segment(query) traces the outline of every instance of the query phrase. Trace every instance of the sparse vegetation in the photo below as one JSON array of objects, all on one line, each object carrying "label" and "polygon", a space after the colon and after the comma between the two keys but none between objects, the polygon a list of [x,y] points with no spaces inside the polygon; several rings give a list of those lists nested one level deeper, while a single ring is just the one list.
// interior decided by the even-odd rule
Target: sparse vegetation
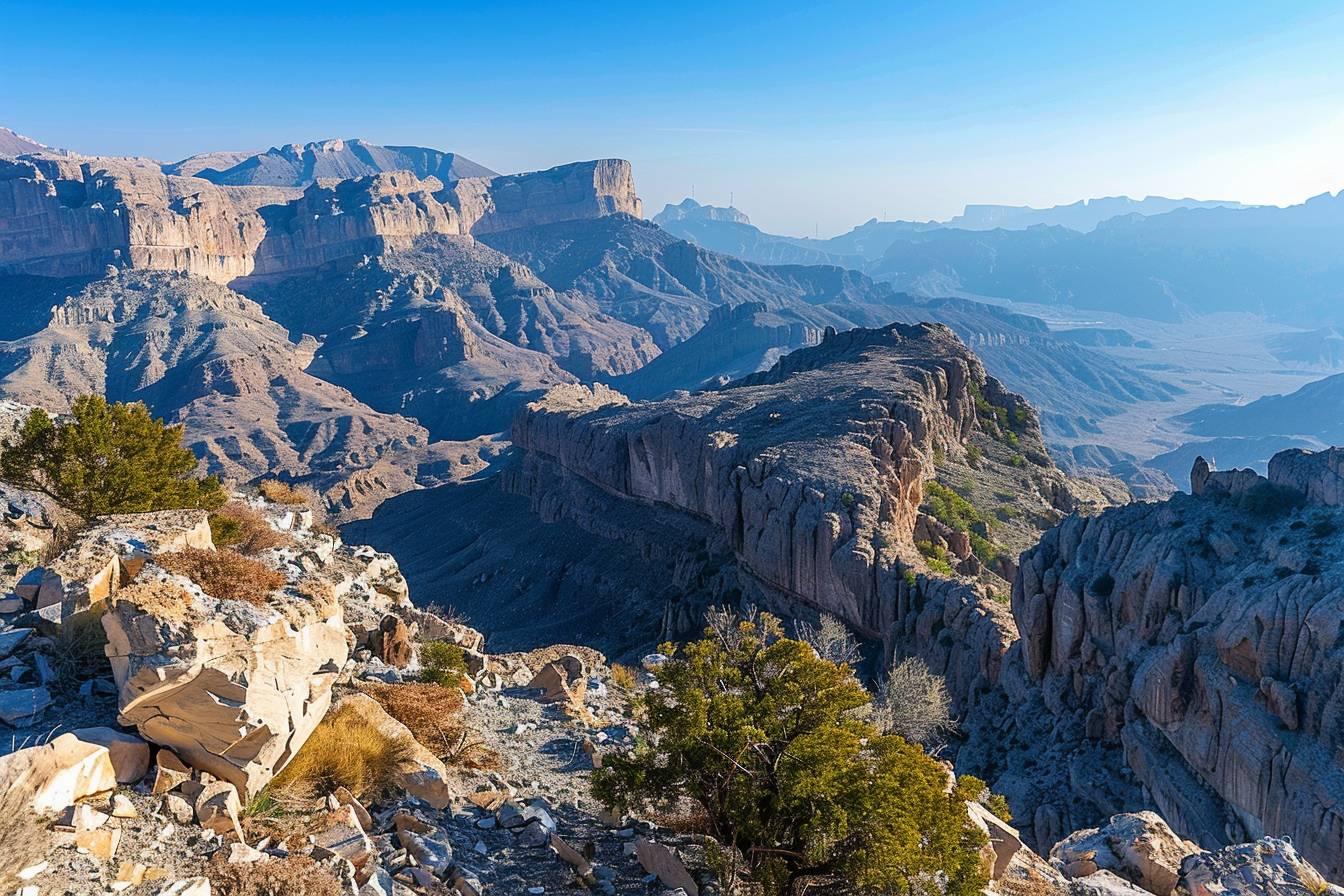
[{"label": "sparse vegetation", "polygon": [[[1002,548],[991,540],[992,525],[990,520],[965,498],[952,489],[935,479],[925,483],[924,508],[926,513],[953,529],[967,534],[974,554],[987,566],[994,566],[1002,553]],[[948,562],[945,553],[935,558]],[[926,557],[930,556],[922,547]]]},{"label": "sparse vegetation", "polygon": [[632,694],[637,686],[637,677],[635,671],[629,667],[618,663],[612,663],[609,670],[609,676],[612,686],[626,694]]},{"label": "sparse vegetation", "polygon": [[479,769],[499,767],[499,757],[477,740],[463,724],[462,714],[464,706],[463,694],[457,689],[434,684],[409,682],[398,684],[385,684],[366,681],[360,688],[376,700],[390,715],[409,729],[416,740],[448,765]]},{"label": "sparse vegetation", "polygon": [[1012,824],[1012,816],[1006,800],[1002,794],[993,793],[984,781],[972,775],[963,775],[957,778],[957,790],[966,800],[980,803],[998,818],[1008,824]]},{"label": "sparse vegetation", "polygon": [[430,641],[421,645],[420,656],[422,681],[441,686],[457,686],[467,675],[465,653],[461,647],[448,641]]},{"label": "sparse vegetation", "polygon": [[226,497],[216,477],[197,478],[198,460],[190,449],[181,445],[182,428],[153,417],[143,403],[110,403],[98,395],[75,398],[70,417],[54,420],[39,408],[31,411],[16,436],[0,451],[0,479],[19,487],[37,491],[53,499],[62,508],[84,520],[105,514],[187,508],[217,508]]},{"label": "sparse vegetation", "polygon": [[971,443],[966,446],[966,450],[968,462],[972,467],[978,469],[983,459],[983,450],[977,445]]},{"label": "sparse vegetation", "polygon": [[185,576],[197,584],[208,594],[216,599],[242,601],[264,607],[273,591],[284,586],[287,580],[284,574],[253,559],[231,551],[216,551],[193,548],[185,548],[179,551],[158,554],[154,562],[167,571]]},{"label": "sparse vegetation", "polygon": [[284,534],[273,528],[261,512],[244,503],[235,501],[224,505],[210,515],[209,520],[213,543],[220,548],[230,548],[247,555],[255,555],[285,545],[288,540]]},{"label": "sparse vegetation", "polygon": [[840,497],[840,500],[843,506],[847,509],[851,508],[855,502],[855,497],[853,493],[848,491],[843,491]]},{"label": "sparse vegetation", "polygon": [[212,891],[220,896],[342,896],[343,889],[339,881],[324,867],[310,857],[294,855],[283,858],[274,858],[264,863],[228,863],[228,849],[216,852],[207,865],[206,874],[211,883]]},{"label": "sparse vegetation", "polygon": [[835,616],[823,613],[820,617],[819,624],[815,627],[801,621],[796,624],[799,639],[810,645],[820,658],[836,664],[855,668],[861,657],[860,645],[846,626]]},{"label": "sparse vegetation", "polygon": [[82,683],[97,676],[110,674],[110,666],[105,651],[108,640],[101,620],[105,604],[71,616],[64,621],[55,637],[56,649],[49,655],[55,677],[50,686],[59,694],[68,698],[75,698]]},{"label": "sparse vegetation", "polygon": [[691,800],[704,812],[706,828],[722,849],[719,865],[728,890],[737,869],[765,894],[789,894],[810,883],[841,886],[851,893],[962,896],[979,893],[986,882],[978,851],[985,838],[970,824],[962,799],[946,790],[946,776],[940,765],[902,737],[884,735],[859,714],[871,701],[849,669],[818,657],[809,645],[783,637],[779,622],[766,614],[754,615],[733,625],[712,622],[703,639],[680,648],[665,645],[671,659],[654,672],[660,685],[641,701],[647,727],[653,736],[631,752],[611,754],[594,774],[595,795],[617,809],[676,808]]},{"label": "sparse vegetation", "polygon": [[269,785],[268,793],[279,801],[309,801],[321,798],[342,785],[363,801],[372,801],[392,791],[394,772],[408,756],[410,744],[388,737],[365,718],[355,706],[347,704],[329,712],[292,760]]},{"label": "sparse vegetation", "polygon": [[930,749],[940,748],[956,727],[950,715],[950,701],[943,679],[930,671],[925,663],[917,658],[906,658],[893,666],[879,683],[874,704],[874,721],[883,733],[896,735]]},{"label": "sparse vegetation", "polygon": [[284,505],[308,505],[309,497],[293,486],[280,480],[273,479],[262,481],[257,488],[261,495],[271,502]]},{"label": "sparse vegetation", "polygon": [[1305,498],[1299,491],[1267,481],[1260,481],[1239,497],[1239,504],[1250,514],[1264,518],[1272,518],[1284,516],[1300,508],[1305,502]]}]

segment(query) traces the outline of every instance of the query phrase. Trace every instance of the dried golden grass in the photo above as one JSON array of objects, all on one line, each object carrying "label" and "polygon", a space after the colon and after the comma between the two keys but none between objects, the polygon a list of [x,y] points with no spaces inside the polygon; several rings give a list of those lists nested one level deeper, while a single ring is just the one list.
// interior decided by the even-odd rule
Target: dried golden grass
[{"label": "dried golden grass", "polygon": [[268,792],[278,803],[298,802],[320,798],[343,786],[363,802],[375,800],[393,791],[393,776],[399,766],[409,758],[411,745],[405,741],[390,738],[364,717],[354,705],[344,705],[328,713],[293,759],[269,785]]},{"label": "dried golden grass", "polygon": [[262,496],[274,503],[288,505],[307,505],[310,497],[297,488],[279,480],[266,480],[259,484],[258,489]]},{"label": "dried golden grass", "polygon": [[342,896],[343,889],[340,883],[326,868],[307,856],[291,856],[262,863],[229,864],[227,850],[219,850],[207,864],[204,872],[212,884],[212,892],[218,896]]},{"label": "dried golden grass", "polygon": [[245,601],[257,606],[264,606],[272,592],[285,585],[287,580],[284,574],[252,559],[231,551],[216,551],[193,548],[156,555],[155,562],[167,571],[185,576],[197,584],[208,594],[217,599]]},{"label": "dried golden grass", "polygon": [[462,713],[464,702],[462,693],[455,688],[422,682],[395,684],[365,682],[360,688],[376,700],[388,714],[407,727],[418,742],[448,765],[482,770],[502,767],[500,757],[478,740],[463,724]]},{"label": "dried golden grass", "polygon": [[635,690],[637,685],[637,677],[634,670],[625,665],[613,663],[610,667],[609,674],[611,683],[615,688],[628,694]]},{"label": "dried golden grass", "polygon": [[245,555],[255,555],[288,544],[290,538],[273,528],[262,513],[249,505],[239,502],[230,502],[209,515],[209,521],[214,543],[217,548],[231,548]]}]

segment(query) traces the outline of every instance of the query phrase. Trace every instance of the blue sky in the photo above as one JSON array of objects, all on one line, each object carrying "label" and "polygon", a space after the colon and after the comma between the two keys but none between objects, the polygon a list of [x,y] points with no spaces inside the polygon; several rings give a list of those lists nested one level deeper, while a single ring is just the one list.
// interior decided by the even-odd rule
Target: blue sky
[{"label": "blue sky", "polygon": [[174,159],[209,149],[252,149],[337,135],[452,149],[500,171],[527,170],[609,155],[631,159],[648,214],[694,190],[700,201],[737,204],[768,230],[803,234],[841,232],[869,217],[946,218],[968,202],[1052,204],[1089,196],[1165,194],[1285,204],[1344,187],[1344,12],[1339,3],[1042,3],[1023,5],[991,3],[482,4],[216,4],[197,14],[178,4],[13,3],[0,1],[0,123],[48,143],[84,151]]}]

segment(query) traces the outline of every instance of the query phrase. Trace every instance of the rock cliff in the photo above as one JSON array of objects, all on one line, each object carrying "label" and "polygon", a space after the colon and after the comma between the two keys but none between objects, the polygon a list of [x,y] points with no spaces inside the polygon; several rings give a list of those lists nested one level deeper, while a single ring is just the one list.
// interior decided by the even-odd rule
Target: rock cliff
[{"label": "rock cliff", "polygon": [[1145,793],[1177,830],[1207,847],[1268,835],[1290,837],[1300,852],[1333,879],[1344,874],[1344,779],[1339,757],[1344,747],[1344,678],[1344,559],[1336,534],[1344,528],[1340,468],[1344,450],[1289,451],[1272,459],[1267,479],[1247,470],[1215,473],[1200,459],[1192,474],[1192,494],[1178,494],[1166,502],[1127,505],[1093,517],[1070,517],[1024,556],[1013,590],[1013,612],[1022,635],[1021,658],[1028,688],[1038,691],[1059,732],[1073,732],[1081,744],[1099,744],[1130,769]]},{"label": "rock cliff", "polygon": [[[560,386],[517,416],[512,433],[522,458],[502,479],[506,490],[525,496],[543,525],[568,527],[633,549],[642,558],[653,593],[680,582],[665,604],[629,612],[661,612],[666,636],[692,633],[706,602],[743,599],[801,616],[831,612],[893,654],[918,653],[949,678],[960,707],[968,707],[996,681],[1002,655],[1016,636],[1007,606],[987,593],[1006,595],[1007,585],[973,552],[966,519],[938,520],[926,502],[926,482],[936,475],[965,488],[969,460],[986,466],[981,489],[992,483],[1016,505],[1021,531],[995,522],[993,537],[1023,542],[1043,520],[1078,501],[1071,485],[1048,463],[1027,406],[998,385],[950,331],[940,326],[895,326],[830,335],[817,346],[790,354],[768,371],[711,392],[637,405],[605,387]],[[478,546],[474,560],[452,573],[456,562],[441,552],[426,587],[443,588],[458,575],[494,580],[511,562]],[[1016,450],[986,416],[994,406],[1022,411]],[[576,559],[572,575],[611,581],[595,558]],[[504,577],[463,597],[499,606],[489,589],[510,587]],[[992,501],[987,491],[965,490],[978,502]],[[377,540],[379,519],[360,532]],[[959,579],[941,556],[969,575]]]},{"label": "rock cliff", "polygon": [[[167,173],[150,160],[67,156],[44,153],[0,160],[0,273],[23,273],[47,276],[86,276],[100,273],[106,265],[186,272],[225,284],[246,277],[272,277],[408,246],[417,235],[488,232],[640,210],[628,162],[615,160],[578,163],[531,174],[469,178],[448,184],[427,173],[424,180],[407,171],[370,173],[341,180],[314,181],[301,193],[287,181],[274,186],[266,177],[245,187]],[[358,166],[337,166],[347,174],[364,171]]]},{"label": "rock cliff", "polygon": [[336,139],[274,147],[262,153],[210,153],[189,158],[165,167],[165,173],[199,177],[214,183],[241,186],[259,186],[304,187],[321,179],[349,179],[396,171],[407,171],[420,178],[434,177],[445,183],[465,177],[494,177],[494,172],[460,155],[423,147],[407,146],[381,146],[356,139]]}]

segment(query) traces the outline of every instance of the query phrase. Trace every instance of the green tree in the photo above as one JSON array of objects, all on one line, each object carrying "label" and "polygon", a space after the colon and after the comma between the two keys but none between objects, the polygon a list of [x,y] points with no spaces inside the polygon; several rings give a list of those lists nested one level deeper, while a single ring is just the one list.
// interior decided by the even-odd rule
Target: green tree
[{"label": "green tree", "polygon": [[181,445],[182,426],[171,426],[152,416],[143,403],[110,403],[100,396],[85,396],[75,399],[69,419],[53,420],[44,410],[34,409],[0,454],[0,479],[19,487],[35,490],[52,498],[58,505],[83,519],[113,513],[185,508],[213,508],[222,505],[225,495],[216,477],[198,478],[195,473],[199,461],[190,449]]},{"label": "green tree", "polygon": [[641,708],[651,737],[632,751],[609,756],[594,776],[595,794],[613,808],[668,807],[689,799],[704,811],[710,833],[768,894],[787,894],[803,881],[843,880],[856,893],[955,896],[979,893],[987,881],[978,851],[985,838],[970,822],[963,799],[949,791],[947,772],[919,748],[897,736],[883,735],[864,717],[871,699],[847,666],[821,659],[808,644],[782,637],[779,621],[765,615],[729,624],[712,624],[703,639],[679,649],[663,647],[672,657],[654,672],[660,686],[642,699]]}]

